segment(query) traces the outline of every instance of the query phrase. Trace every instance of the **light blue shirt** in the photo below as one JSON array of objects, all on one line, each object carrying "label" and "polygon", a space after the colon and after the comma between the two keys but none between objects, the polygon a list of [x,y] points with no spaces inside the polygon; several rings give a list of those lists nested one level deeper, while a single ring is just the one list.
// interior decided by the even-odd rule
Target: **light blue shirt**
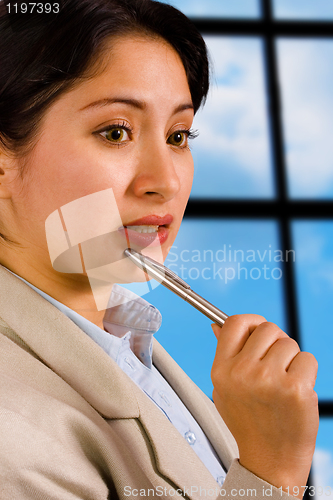
[{"label": "light blue shirt", "polygon": [[22,280],[62,312],[97,343],[142,390],[165,415],[192,447],[198,456],[221,487],[223,484],[226,474],[213,448],[201,428],[174,391],[157,369],[152,364],[153,335],[157,332],[161,325],[162,318],[159,311],[145,300],[132,292],[118,285],[113,285],[112,291],[104,318],[104,330],[18,276]]}]

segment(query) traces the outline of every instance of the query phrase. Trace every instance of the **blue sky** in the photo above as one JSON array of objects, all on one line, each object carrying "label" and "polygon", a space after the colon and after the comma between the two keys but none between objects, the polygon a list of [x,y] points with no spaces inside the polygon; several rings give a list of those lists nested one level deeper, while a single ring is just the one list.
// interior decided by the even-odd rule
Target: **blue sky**
[{"label": "blue sky", "polygon": [[302,19],[315,20],[313,19],[324,20],[333,19],[333,4],[332,0],[273,0],[274,12],[276,18],[283,19]]},{"label": "blue sky", "polygon": [[196,17],[215,17],[219,16],[228,17],[246,17],[255,18],[260,16],[260,7],[259,0],[204,0],[206,1],[198,0],[160,0],[170,4],[183,11],[186,15]]},{"label": "blue sky", "polygon": [[293,226],[293,236],[296,253],[296,281],[299,300],[299,315],[303,339],[302,348],[313,353],[319,361],[318,377],[316,387],[319,398],[323,400],[333,399],[332,336],[333,312],[331,307],[333,295],[333,221],[294,221]]},{"label": "blue sky", "polygon": [[[332,139],[333,121],[333,95],[332,91],[333,71],[333,40],[320,39],[316,38],[312,40],[300,39],[280,39],[277,43],[280,77],[280,87],[282,91],[282,98],[285,144],[287,159],[289,189],[290,195],[294,198],[333,198],[333,143]],[[333,13],[333,1],[331,4]]]}]

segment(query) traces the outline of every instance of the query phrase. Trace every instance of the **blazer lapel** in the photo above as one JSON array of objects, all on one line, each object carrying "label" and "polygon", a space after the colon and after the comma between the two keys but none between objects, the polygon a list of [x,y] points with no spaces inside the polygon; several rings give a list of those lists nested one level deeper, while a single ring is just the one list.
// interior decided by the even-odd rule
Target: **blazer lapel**
[{"label": "blazer lapel", "polygon": [[155,457],[157,469],[165,477],[174,485],[176,489],[180,489],[185,493],[186,497],[194,500],[198,500],[204,497],[203,491],[209,489],[215,491],[217,490],[216,497],[218,496],[219,486],[192,448],[174,426],[158,408],[138,389],[142,393],[137,395],[140,409],[140,421],[146,432],[152,446]]},{"label": "blazer lapel", "polygon": [[[175,484],[191,499],[198,500],[208,494],[209,489],[211,497],[213,491],[218,498],[220,488],[217,483],[192,448],[156,406],[136,387],[136,397],[140,410],[140,420],[152,444],[158,470]],[[224,466],[229,469],[231,463],[238,454],[237,446],[233,437],[212,403],[188,377],[157,341],[154,340],[153,362],[187,407],[204,431],[220,458]],[[172,443],[172,453],[170,453],[170,443]]]},{"label": "blazer lapel", "polygon": [[134,384],[122,371],[118,366],[96,343],[60,311],[22,281],[0,266],[0,316],[6,323],[43,363],[49,367],[82,396],[93,407],[106,418],[137,418],[139,414],[139,407],[133,389]]}]

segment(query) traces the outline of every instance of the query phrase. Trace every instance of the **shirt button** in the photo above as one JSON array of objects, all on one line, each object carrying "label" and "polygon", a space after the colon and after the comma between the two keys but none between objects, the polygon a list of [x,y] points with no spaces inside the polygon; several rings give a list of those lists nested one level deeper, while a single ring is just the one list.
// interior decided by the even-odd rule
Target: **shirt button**
[{"label": "shirt button", "polygon": [[161,398],[162,399],[164,400],[167,405],[167,406],[172,407],[172,406],[169,400],[166,395],[163,391],[159,391],[159,393],[158,393]]},{"label": "shirt button", "polygon": [[195,441],[196,443],[196,438],[195,434],[191,431],[189,431],[185,433],[185,438],[190,445],[194,445]]},{"label": "shirt button", "polygon": [[218,484],[221,486],[223,486],[223,485],[225,478],[224,476],[219,476],[217,479]]},{"label": "shirt button", "polygon": [[135,368],[131,360],[127,357],[125,357],[124,360],[127,365],[131,367],[130,368],[134,369]]}]

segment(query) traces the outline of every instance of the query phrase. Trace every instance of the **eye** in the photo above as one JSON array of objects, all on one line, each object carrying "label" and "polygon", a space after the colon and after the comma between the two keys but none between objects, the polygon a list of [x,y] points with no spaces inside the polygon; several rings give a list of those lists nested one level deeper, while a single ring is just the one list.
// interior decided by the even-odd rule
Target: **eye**
[{"label": "eye", "polygon": [[129,127],[124,124],[115,124],[107,127],[102,130],[95,132],[100,135],[107,141],[111,144],[120,145],[130,140],[130,136],[132,131]]},{"label": "eye", "polygon": [[104,138],[110,142],[115,143],[120,143],[125,141],[129,139],[128,133],[126,132],[128,131],[123,128],[117,127],[113,127],[101,133],[101,134]]},{"label": "eye", "polygon": [[121,141],[126,140],[129,138],[127,133],[124,129],[118,128],[114,128],[105,132],[105,138],[111,142],[123,142]]},{"label": "eye", "polygon": [[197,131],[186,129],[182,130],[178,130],[172,133],[168,138],[167,142],[172,145],[181,148],[188,148],[188,140],[194,138],[198,136],[198,131]]},{"label": "eye", "polygon": [[185,147],[187,146],[188,138],[188,131],[177,131],[172,134],[169,137],[167,142],[172,145],[180,147]]}]

